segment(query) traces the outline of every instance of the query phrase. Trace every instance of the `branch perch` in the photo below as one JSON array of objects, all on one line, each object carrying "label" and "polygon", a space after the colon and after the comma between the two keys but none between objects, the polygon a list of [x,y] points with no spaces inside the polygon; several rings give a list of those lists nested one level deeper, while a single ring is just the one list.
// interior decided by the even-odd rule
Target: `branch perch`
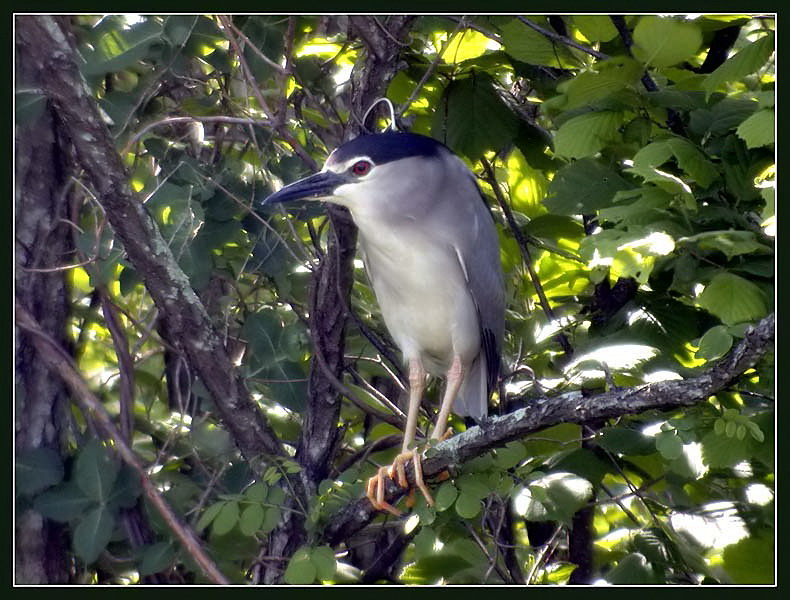
[{"label": "branch perch", "polygon": [[[491,418],[481,424],[436,445],[430,456],[423,461],[423,473],[426,479],[437,475],[452,465],[460,464],[506,443],[561,423],[583,423],[641,413],[653,409],[668,410],[695,405],[724,389],[773,349],[775,318],[772,313],[755,325],[732,351],[712,367],[696,377],[683,380],[663,381],[631,388],[614,390],[591,396],[583,396],[581,391],[573,391],[557,397],[537,400],[528,406],[503,416]],[[364,496],[340,511],[324,530],[323,537],[329,544],[336,544],[348,538],[372,520],[377,514]],[[392,503],[396,501],[405,493],[394,481],[387,480],[386,501]],[[406,475],[413,487],[413,471],[410,464]]]}]

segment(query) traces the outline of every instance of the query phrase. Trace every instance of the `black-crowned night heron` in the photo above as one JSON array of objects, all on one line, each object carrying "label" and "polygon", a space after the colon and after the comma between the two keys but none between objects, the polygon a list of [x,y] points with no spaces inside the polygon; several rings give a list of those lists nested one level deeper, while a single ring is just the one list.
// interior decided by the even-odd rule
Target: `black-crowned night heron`
[{"label": "black-crowned night heron", "polygon": [[478,420],[487,415],[488,399],[497,382],[504,325],[504,292],[498,240],[493,220],[470,169],[444,145],[423,135],[389,132],[358,137],[333,150],[320,172],[290,184],[266,199],[265,204],[301,199],[323,200],[347,207],[359,231],[359,244],[366,270],[389,331],[402,352],[409,371],[409,402],[402,450],[390,467],[384,467],[368,482],[367,495],[375,508],[400,513],[384,500],[384,476],[396,477],[400,486],[407,487],[404,464],[413,458],[416,483],[430,504],[434,502],[422,478],[420,454],[413,449],[420,403],[428,374],[446,377],[446,387],[431,438],[444,439],[450,412]]}]

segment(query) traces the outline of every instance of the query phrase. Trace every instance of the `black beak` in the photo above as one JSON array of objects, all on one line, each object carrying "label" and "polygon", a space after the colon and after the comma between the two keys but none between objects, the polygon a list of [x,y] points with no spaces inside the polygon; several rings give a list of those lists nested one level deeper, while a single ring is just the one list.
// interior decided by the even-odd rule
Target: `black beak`
[{"label": "black beak", "polygon": [[304,199],[318,200],[332,196],[336,188],[340,185],[347,182],[346,178],[339,174],[328,171],[322,171],[287,185],[265,199],[262,204],[267,205]]}]

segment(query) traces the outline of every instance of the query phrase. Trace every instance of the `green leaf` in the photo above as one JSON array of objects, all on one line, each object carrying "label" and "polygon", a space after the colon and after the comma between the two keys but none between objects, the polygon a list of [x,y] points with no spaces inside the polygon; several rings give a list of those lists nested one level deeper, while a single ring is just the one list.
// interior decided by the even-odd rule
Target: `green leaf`
[{"label": "green leaf", "polygon": [[618,36],[618,32],[610,17],[606,15],[572,15],[573,22],[589,42],[607,42]]},{"label": "green leaf", "polygon": [[596,454],[585,448],[576,448],[565,455],[553,465],[554,470],[572,473],[596,485],[600,483],[603,478],[610,470],[610,466],[599,458]]},{"label": "green leaf", "polygon": [[[616,204],[610,207],[599,209],[599,217],[604,220],[611,221],[624,221],[630,226],[650,225],[655,223],[656,219],[659,215],[666,215],[673,199],[671,195],[659,188],[652,186],[644,186],[644,187],[627,190],[615,196]],[[636,200],[628,201],[636,195]]]},{"label": "green leaf", "polygon": [[225,500],[211,505],[204,510],[195,527],[197,531],[202,531],[210,524],[211,524],[225,505]]},{"label": "green leaf", "polygon": [[265,508],[260,504],[255,503],[253,504],[248,504],[242,511],[239,518],[239,528],[242,534],[249,536],[254,535],[261,527],[263,523],[265,514]]},{"label": "green leaf", "polygon": [[224,503],[216,517],[212,523],[212,532],[217,535],[223,535],[231,531],[239,521],[240,514],[238,502],[233,501],[229,501]]},{"label": "green leaf", "polygon": [[480,500],[488,496],[491,491],[488,485],[488,481],[486,475],[482,473],[466,473],[457,478],[456,483],[462,494],[467,494]]},{"label": "green leaf", "polygon": [[702,42],[702,35],[698,26],[690,22],[683,22],[676,19],[653,16],[643,16],[639,21],[634,29],[633,36],[634,45],[632,50],[636,58],[651,65],[659,67],[668,67],[692,58],[698,51]]},{"label": "green leaf", "polygon": [[139,575],[142,577],[158,573],[166,570],[174,561],[176,554],[170,543],[166,542],[158,542],[148,546],[143,550],[138,568]]},{"label": "green leaf", "polygon": [[429,527],[422,527],[418,533],[414,536],[413,541],[415,552],[415,557],[418,561],[423,558],[431,556],[435,554],[435,545],[437,537],[435,531]]},{"label": "green leaf", "polygon": [[741,79],[763,67],[774,51],[774,33],[769,31],[766,35],[744,47],[738,53],[731,57],[710,74],[704,82],[703,86],[708,98],[714,92],[718,90],[726,83]]},{"label": "green leaf", "polygon": [[596,443],[605,449],[616,454],[633,455],[646,455],[655,452],[655,441],[650,437],[636,430],[622,427],[608,427],[601,430],[598,437],[596,439]]},{"label": "green leaf", "polygon": [[294,553],[289,562],[284,574],[284,581],[291,585],[309,585],[315,581],[317,573],[317,569],[311,559],[309,547],[304,546],[300,548]]},{"label": "green leaf", "polygon": [[771,145],[775,143],[775,113],[773,109],[764,109],[755,113],[737,127],[736,134],[745,141],[748,148],[752,148]]},{"label": "green leaf", "polygon": [[275,506],[276,507],[269,507],[266,511],[263,522],[260,526],[261,532],[268,533],[274,530],[280,522],[282,517],[282,512],[280,508]]},{"label": "green leaf", "polygon": [[567,102],[563,108],[568,111],[579,107],[592,106],[597,102],[604,99],[638,81],[642,74],[642,67],[635,61],[626,57],[615,57],[596,64],[596,71],[587,71],[580,73],[568,81],[563,90],[567,98]]},{"label": "green leaf", "polygon": [[195,27],[199,17],[195,15],[172,15],[165,18],[164,33],[169,42],[175,46],[181,46],[185,44]]},{"label": "green leaf", "polygon": [[[703,460],[710,468],[729,468],[744,460],[750,458],[751,452],[746,439],[742,441],[723,435],[716,434],[715,431],[711,431],[701,439]],[[728,424],[733,423],[732,421],[725,422],[725,432]]]},{"label": "green leaf", "polygon": [[638,553],[631,553],[620,559],[616,567],[609,572],[606,576],[606,580],[613,585],[646,585],[658,583],[656,574],[643,555]]},{"label": "green leaf", "polygon": [[191,428],[190,437],[195,448],[201,456],[208,458],[218,457],[226,455],[232,451],[234,447],[229,433],[221,427],[208,421],[204,421]]},{"label": "green leaf", "polygon": [[250,366],[258,376],[268,380],[268,385],[277,402],[294,411],[303,411],[307,391],[306,376],[303,366],[294,362],[289,356],[287,350],[292,341],[291,337],[303,331],[302,326],[285,325],[280,317],[275,311],[267,309],[248,316],[242,330],[242,335],[249,342],[251,353]]},{"label": "green leaf", "polygon": [[310,558],[316,569],[316,575],[319,580],[329,580],[333,578],[337,570],[337,562],[335,558],[334,552],[330,546],[319,546],[311,549]]},{"label": "green leaf", "polygon": [[472,519],[478,515],[482,507],[480,498],[475,494],[462,491],[458,496],[455,502],[455,508],[457,513],[461,518],[468,519]]},{"label": "green leaf", "polygon": [[247,488],[244,493],[245,497],[254,502],[264,502],[267,498],[269,489],[265,482],[256,482]]},{"label": "green leaf", "polygon": [[545,36],[525,24],[514,18],[507,23],[501,28],[502,40],[506,53],[519,61],[534,65],[569,67],[577,62],[564,46],[554,43]]},{"label": "green leaf", "polygon": [[84,52],[85,61],[82,67],[83,72],[88,76],[102,75],[106,73],[120,71],[132,66],[145,57],[152,45],[162,40],[163,30],[162,25],[153,18],[146,18],[143,22],[137,23],[126,29],[114,28],[107,31],[89,51]]},{"label": "green leaf", "polygon": [[754,283],[741,277],[728,272],[721,272],[715,276],[705,288],[698,298],[699,305],[718,318],[726,325],[733,325],[743,322],[753,321],[765,316],[767,309],[762,291]]},{"label": "green leaf", "polygon": [[442,483],[436,493],[435,500],[435,506],[437,511],[441,512],[453,505],[458,495],[458,490],[452,482],[447,481]]},{"label": "green leaf", "polygon": [[535,237],[556,240],[563,238],[573,240],[580,240],[584,235],[583,225],[578,220],[566,215],[544,214],[530,220],[524,227],[524,231],[528,234]]},{"label": "green leaf", "polygon": [[516,497],[514,506],[517,513],[529,521],[555,521],[569,522],[575,512],[585,504],[593,493],[593,485],[586,480],[570,473],[552,473],[535,480]]},{"label": "green leaf", "polygon": [[701,187],[706,188],[718,177],[718,170],[710,160],[695,146],[689,141],[679,137],[674,137],[668,140],[668,144],[676,158],[679,166],[686,174],[698,183]]},{"label": "green leaf", "polygon": [[724,230],[702,232],[695,235],[682,238],[678,241],[682,243],[695,242],[701,250],[719,250],[730,259],[736,256],[756,252],[772,253],[772,249],[768,246],[757,241],[756,233],[750,231]]},{"label": "green leaf", "polygon": [[118,474],[119,468],[110,451],[100,441],[93,439],[88,442],[76,459],[74,477],[77,484],[85,495],[101,503],[108,502],[112,488]]},{"label": "green leaf", "polygon": [[93,563],[104,549],[110,540],[115,524],[115,518],[113,512],[100,505],[88,513],[80,520],[74,531],[73,542],[75,553],[87,564]]},{"label": "green leaf", "polygon": [[561,215],[589,214],[613,204],[615,195],[619,191],[632,187],[617,172],[592,159],[583,159],[574,162],[564,167],[557,172],[549,187],[548,197],[543,201],[551,213]]},{"label": "green leaf", "polygon": [[700,340],[698,349],[695,356],[706,360],[714,360],[726,354],[732,346],[733,342],[733,338],[724,325],[717,325],[707,331]]},{"label": "green leaf", "polygon": [[641,149],[633,158],[634,166],[640,168],[658,167],[662,165],[674,156],[677,161],[679,167],[702,187],[707,187],[718,177],[718,172],[715,166],[705,156],[700,150],[688,141],[678,136],[654,142]]},{"label": "green leaf", "polygon": [[437,109],[431,135],[442,140],[457,153],[473,160],[479,159],[487,150],[498,150],[510,143],[514,138],[518,129],[518,120],[509,108],[498,95],[492,77],[484,72],[472,71],[469,76],[454,79],[447,87],[442,97],[441,106]]},{"label": "green leaf", "polygon": [[106,503],[113,508],[121,507],[124,508],[132,508],[136,503],[138,498],[142,492],[142,488],[139,474],[130,466],[124,464],[121,468]]},{"label": "green leaf", "polygon": [[520,442],[515,441],[507,443],[505,447],[495,449],[495,463],[498,468],[503,469],[509,469],[514,467],[527,457],[526,447]]},{"label": "green leaf", "polygon": [[64,468],[60,456],[54,449],[43,447],[21,450],[16,454],[15,471],[15,477],[16,493],[33,495],[59,483],[64,477]]},{"label": "green leaf", "polygon": [[566,158],[581,158],[593,155],[618,138],[622,119],[622,114],[618,112],[606,111],[594,111],[570,119],[562,124],[555,135],[555,153]]},{"label": "green leaf", "polygon": [[679,458],[683,453],[683,443],[679,436],[673,431],[663,431],[655,436],[655,445],[660,454],[667,460],[673,460]]},{"label": "green leaf", "polygon": [[95,505],[95,501],[84,494],[74,482],[68,482],[49,490],[36,497],[33,504],[34,508],[45,517],[60,522],[69,522],[82,516],[87,510]]},{"label": "green leaf", "polygon": [[723,566],[732,579],[733,583],[740,585],[774,585],[775,543],[774,535],[761,535],[756,537],[748,537],[726,547],[723,552]]}]

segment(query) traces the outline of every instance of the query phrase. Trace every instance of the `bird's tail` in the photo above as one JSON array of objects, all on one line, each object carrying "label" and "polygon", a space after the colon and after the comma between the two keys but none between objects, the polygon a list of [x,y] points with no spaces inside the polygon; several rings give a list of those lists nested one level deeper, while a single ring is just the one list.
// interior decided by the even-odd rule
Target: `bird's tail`
[{"label": "bird's tail", "polygon": [[454,403],[452,412],[460,416],[469,416],[478,422],[488,415],[488,376],[485,356],[481,353],[474,361],[465,376]]}]

